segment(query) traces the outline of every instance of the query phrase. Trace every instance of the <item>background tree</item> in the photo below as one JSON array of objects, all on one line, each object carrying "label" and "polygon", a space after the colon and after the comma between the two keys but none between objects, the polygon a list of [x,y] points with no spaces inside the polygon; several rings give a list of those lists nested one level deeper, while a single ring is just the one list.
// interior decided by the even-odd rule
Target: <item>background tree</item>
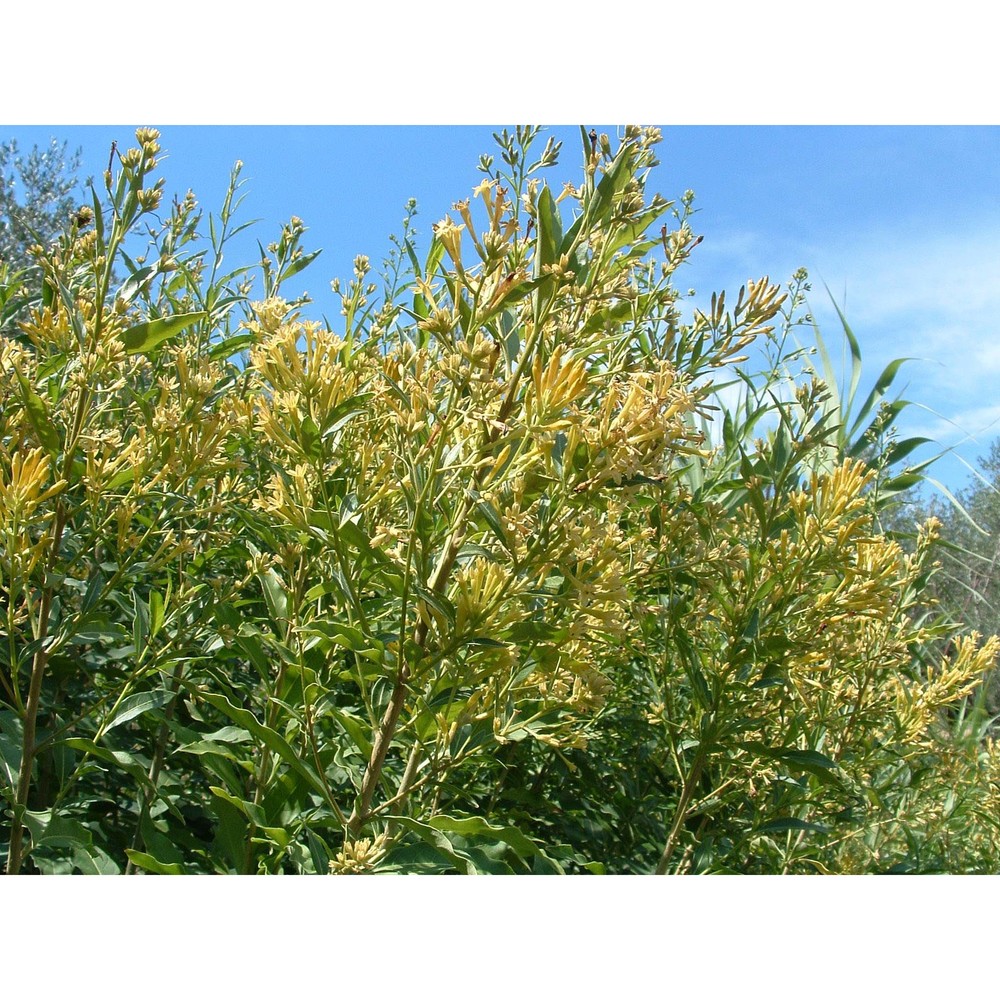
[{"label": "background tree", "polygon": [[67,227],[76,204],[74,193],[80,185],[77,176],[80,166],[81,150],[70,153],[66,141],[61,144],[54,137],[45,149],[34,146],[28,155],[21,154],[15,138],[0,144],[0,262],[14,269],[23,268],[29,261],[27,250],[34,243],[46,244],[61,234]]},{"label": "background tree", "polygon": [[[926,611],[964,624],[967,629],[985,635],[1000,634],[1000,442],[999,438],[992,442],[988,453],[980,458],[976,473],[956,495],[957,504],[916,490],[896,511],[889,526],[902,535],[912,532],[915,524],[931,516],[937,517],[943,526],[935,554],[940,568],[929,578],[925,593]],[[991,717],[1000,714],[1000,673],[993,669],[984,686],[984,708]]]}]

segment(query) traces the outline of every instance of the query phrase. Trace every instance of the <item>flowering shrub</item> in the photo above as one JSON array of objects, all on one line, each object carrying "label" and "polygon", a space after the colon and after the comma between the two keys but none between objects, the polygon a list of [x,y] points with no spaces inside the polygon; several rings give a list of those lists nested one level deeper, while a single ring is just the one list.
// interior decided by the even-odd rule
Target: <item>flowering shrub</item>
[{"label": "flowering shrub", "polygon": [[[964,639],[948,664],[925,664],[920,652],[937,632],[910,616],[927,570],[926,544],[910,557],[876,528],[875,469],[847,457],[831,464],[816,380],[780,406],[785,436],[750,452],[711,446],[714,381],[772,335],[787,297],[765,278],[685,324],[671,277],[697,242],[689,226],[690,194],[676,206],[646,192],[659,130],[628,128],[615,151],[606,137],[583,136],[584,176],[555,195],[540,175],[559,153],[552,143],[528,166],[535,129],[497,136],[511,172],[488,177],[440,223],[422,261],[407,222],[378,299],[369,260],[357,257],[336,330],[310,319],[280,286],[316,256],[302,251],[303,223],[293,218],[261,261],[259,298],[249,268],[220,275],[222,247],[231,234],[239,167],[207,250],[201,248],[198,206],[190,194],[156,227],[147,254],[134,258],[129,240],[160,204],[163,182],[150,183],[160,136],[146,128],[109,173],[88,222],[37,255],[44,292],[11,312],[0,359],[0,586],[4,599],[0,733],[8,871],[199,872],[870,870],[938,835],[945,787],[980,806],[994,795],[992,752],[947,736],[942,723],[997,652]],[[982,868],[995,859],[993,831],[978,824],[974,861],[966,837],[944,862]],[[625,813],[603,769],[655,777]],[[595,813],[631,832],[611,844]]]}]

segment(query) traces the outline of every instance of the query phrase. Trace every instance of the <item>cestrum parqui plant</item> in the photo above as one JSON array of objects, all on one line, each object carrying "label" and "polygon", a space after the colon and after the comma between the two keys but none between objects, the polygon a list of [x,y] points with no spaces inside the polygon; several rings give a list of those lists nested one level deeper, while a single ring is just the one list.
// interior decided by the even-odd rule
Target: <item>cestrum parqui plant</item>
[{"label": "cestrum parqui plant", "polygon": [[[649,530],[637,533],[627,505],[643,484],[664,484],[704,443],[690,420],[710,390],[710,373],[738,355],[777,313],[782,297],[766,281],[751,285],[739,316],[700,317],[694,328],[680,328],[670,278],[695,239],[681,213],[678,230],[650,232],[672,206],[644,188],[659,130],[629,128],[618,151],[587,141],[584,182],[556,196],[536,178],[488,179],[439,223],[424,267],[413,257],[412,303],[390,302],[376,315],[362,310],[367,262],[360,261],[344,300],[345,329],[336,333],[272,298],[257,305],[249,372],[256,408],[247,428],[271,472],[252,512],[262,532],[296,554],[259,575],[274,618],[274,641],[298,651],[278,658],[275,697],[288,698],[288,665],[317,650],[323,664],[298,677],[310,729],[350,733],[360,755],[347,788],[331,789],[331,803],[351,839],[394,833],[408,818],[431,819],[438,809],[442,781],[456,768],[506,742],[532,738],[556,748],[585,746],[593,713],[603,704],[634,627],[628,582],[647,557]],[[564,221],[558,201],[575,201],[574,218]],[[658,247],[667,255],[659,265],[649,258]]]}]

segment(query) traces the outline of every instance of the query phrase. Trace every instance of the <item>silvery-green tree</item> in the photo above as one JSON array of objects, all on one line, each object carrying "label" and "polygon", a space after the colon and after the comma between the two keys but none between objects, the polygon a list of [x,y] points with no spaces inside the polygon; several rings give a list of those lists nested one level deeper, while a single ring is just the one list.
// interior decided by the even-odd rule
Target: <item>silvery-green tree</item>
[{"label": "silvery-green tree", "polygon": [[17,271],[29,262],[27,248],[36,243],[48,244],[68,227],[76,203],[74,193],[78,186],[77,173],[80,167],[81,150],[70,152],[66,141],[60,144],[54,137],[46,147],[34,146],[29,153],[22,153],[15,138],[0,144],[0,262]]}]

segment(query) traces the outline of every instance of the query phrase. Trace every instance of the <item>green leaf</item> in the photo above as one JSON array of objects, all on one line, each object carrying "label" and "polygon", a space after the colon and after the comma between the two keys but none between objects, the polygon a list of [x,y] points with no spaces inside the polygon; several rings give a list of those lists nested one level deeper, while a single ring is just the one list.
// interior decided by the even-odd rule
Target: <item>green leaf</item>
[{"label": "green leaf", "polygon": [[[105,616],[91,615],[85,617],[77,623],[75,629],[67,635],[65,641],[71,645],[90,645],[105,644],[110,647],[127,639],[128,634],[124,628],[117,623],[112,623]],[[66,629],[73,627],[73,623],[69,622],[65,624]]]},{"label": "green leaf", "polygon": [[126,853],[133,864],[137,867],[154,874],[171,875],[184,875],[189,873],[181,864],[168,864],[159,861],[150,854],[127,848]]},{"label": "green leaf", "polygon": [[306,457],[316,462],[322,460],[323,454],[322,444],[319,429],[310,417],[306,416],[301,422],[301,446]]},{"label": "green leaf", "polygon": [[797,768],[815,773],[824,772],[828,770],[837,769],[837,763],[825,755],[815,750],[803,750],[791,748],[778,751],[776,756]]},{"label": "green leaf", "polygon": [[50,418],[46,407],[41,398],[36,394],[28,381],[20,372],[16,372],[26,412],[33,429],[40,443],[50,456],[55,457],[59,452],[61,444],[59,433]]},{"label": "green leaf", "polygon": [[252,712],[234,705],[221,695],[205,691],[192,684],[182,680],[181,684],[185,684],[198,699],[211,705],[249,732],[285,762],[308,786],[326,801],[328,793],[323,782],[313,769],[302,760],[288,743],[280,734],[259,722]]},{"label": "green leaf", "polygon": [[99,253],[103,251],[104,229],[104,216],[102,203],[92,182],[90,188],[94,213],[94,222],[95,230],[98,240]]},{"label": "green leaf", "polygon": [[78,750],[121,769],[130,775],[141,785],[148,787],[152,787],[147,774],[148,766],[139,760],[133,755],[124,751],[111,750],[101,746],[88,739],[77,737],[70,737],[61,741],[63,745]]},{"label": "green leaf", "polygon": [[476,646],[489,648],[502,649],[507,648],[508,644],[504,642],[485,636],[474,636],[463,639],[460,645]]},{"label": "green leaf", "polygon": [[215,754],[234,761],[239,759],[235,753],[228,748],[227,744],[237,744],[250,741],[252,737],[248,731],[238,727],[228,726],[222,728],[200,740],[189,742],[178,747],[177,752],[191,753],[196,755]]},{"label": "green leaf", "polygon": [[435,236],[432,238],[425,265],[424,272],[425,279],[429,282],[435,273],[443,257],[445,250],[444,244]]},{"label": "green leaf", "polygon": [[271,568],[265,572],[256,575],[262,586],[264,598],[270,615],[274,622],[279,623],[285,620],[287,616],[287,597],[282,582],[275,569]]},{"label": "green leaf", "polygon": [[213,360],[225,360],[237,354],[254,343],[256,335],[250,332],[244,332],[229,337],[215,344],[208,352],[209,358]]},{"label": "green leaf", "polygon": [[102,596],[106,583],[106,579],[99,569],[94,571],[94,574],[88,582],[87,588],[81,603],[81,612],[85,615],[91,611],[96,605]]},{"label": "green leaf", "polygon": [[448,598],[441,594],[413,582],[412,587],[414,594],[432,610],[443,617],[450,625],[454,626],[456,613],[454,606]]},{"label": "green leaf", "polygon": [[366,723],[345,711],[334,709],[330,712],[351,738],[365,759],[370,758],[372,750],[372,743],[368,735],[370,731]]},{"label": "green leaf", "polygon": [[815,775],[825,782],[839,783],[835,773],[839,768],[838,764],[830,758],[818,751],[784,747],[771,747],[761,743],[755,742],[743,744],[743,748],[752,753],[783,763],[791,769],[805,771]]},{"label": "green leaf", "polygon": [[880,485],[880,493],[885,496],[905,491],[910,489],[920,484],[924,481],[924,477],[918,473],[906,472],[886,480]]},{"label": "green leaf", "polygon": [[249,634],[236,637],[235,646],[243,652],[258,671],[262,677],[270,677],[271,660],[259,636]]},{"label": "green leaf", "polygon": [[551,869],[551,874],[562,874],[563,870],[559,864],[544,854],[540,847],[514,826],[494,826],[481,817],[475,816],[456,818],[445,816],[436,816],[430,820],[428,825],[437,830],[459,834],[465,837],[480,837],[507,845],[522,859],[536,857],[542,859]]},{"label": "green leaf", "polygon": [[38,811],[25,810],[23,820],[31,835],[32,844],[31,851],[33,859],[43,873],[67,872],[65,865],[45,855],[51,850],[70,849],[73,867],[84,874],[120,874],[120,868],[105,851],[93,844],[93,833],[80,822],[54,813],[50,810]]},{"label": "green leaf", "polygon": [[408,817],[402,816],[386,817],[399,825],[413,832],[432,848],[439,857],[448,862],[461,874],[478,874],[479,870],[471,858],[466,854],[455,848],[446,835],[433,827]]},{"label": "green leaf", "polygon": [[335,434],[361,413],[365,412],[365,407],[368,401],[373,397],[374,393],[370,392],[362,392],[342,402],[332,409],[324,417],[322,421],[322,436],[325,438]]},{"label": "green leaf", "polygon": [[135,470],[130,467],[121,470],[112,477],[107,486],[107,490],[112,491],[120,489],[121,487],[134,481],[135,474]]},{"label": "green leaf", "polygon": [[411,264],[413,274],[417,278],[422,278],[422,273],[420,264],[415,252],[412,239],[406,238],[404,245],[405,249]]},{"label": "green leaf", "polygon": [[849,435],[852,439],[860,430],[862,425],[869,414],[874,412],[877,405],[883,398],[887,390],[893,381],[901,366],[912,358],[904,357],[895,360],[889,363],[880,375],[861,408],[855,421],[850,430]]},{"label": "green leaf", "polygon": [[612,252],[618,250],[627,245],[633,245],[633,252],[626,256],[626,260],[635,257],[641,257],[655,245],[657,241],[648,241],[638,242],[649,227],[663,215],[671,206],[671,202],[662,201],[650,207],[634,221],[622,226],[620,230],[612,234],[613,238],[605,248],[603,252]]},{"label": "green leaf", "polygon": [[328,874],[329,864],[332,859],[329,849],[324,841],[314,833],[310,828],[306,827],[305,832],[310,855],[316,874]]},{"label": "green leaf", "polygon": [[168,703],[174,696],[170,691],[162,690],[156,690],[147,692],[142,692],[129,696],[122,701],[112,719],[104,728],[105,733],[149,711],[162,707]]},{"label": "green leaf", "polygon": [[52,809],[40,810],[28,810],[23,811],[22,822],[29,832],[34,846],[74,847],[80,845],[88,846],[92,844],[92,834],[82,823],[53,812]]},{"label": "green leaf", "polygon": [[10,789],[12,795],[16,786],[22,758],[23,736],[23,722],[13,711],[3,710],[0,713],[0,781]]},{"label": "green leaf", "polygon": [[256,826],[263,827],[266,823],[266,816],[260,805],[243,799],[225,789],[218,786],[210,786],[210,790],[214,795],[233,806]]},{"label": "green leaf", "polygon": [[510,550],[510,544],[507,538],[505,529],[494,506],[490,502],[483,500],[478,492],[471,489],[467,491],[467,495],[475,504],[477,512],[481,515],[505,549]]},{"label": "green leaf", "polygon": [[304,254],[291,262],[281,273],[280,280],[284,281],[292,277],[300,272],[319,256],[322,250],[317,250]]},{"label": "green leaf", "polygon": [[[418,322],[428,317],[430,309],[423,294],[413,296],[412,306],[412,310],[404,310]],[[428,333],[427,335],[424,331],[420,331],[424,339],[430,338]],[[424,343],[419,346],[426,346]]]},{"label": "green leaf", "polygon": [[624,188],[632,175],[632,151],[623,144],[594,192],[586,202],[584,210],[563,238],[559,254],[571,253],[576,247],[580,239],[596,225],[605,222],[613,206],[614,199]]},{"label": "green leaf", "polygon": [[206,318],[207,313],[203,311],[177,315],[140,323],[121,333],[121,338],[127,354],[147,353],[164,341],[176,335],[185,329]]},{"label": "green leaf", "polygon": [[887,465],[893,465],[900,461],[918,447],[924,444],[933,443],[933,440],[925,437],[913,437],[893,444],[886,453],[885,460]]},{"label": "green leaf", "polygon": [[535,277],[541,277],[545,267],[554,263],[558,260],[563,235],[560,212],[552,196],[550,187],[546,183],[539,194],[537,204],[537,220],[538,232],[534,265]]},{"label": "green leaf", "polygon": [[138,293],[149,278],[153,276],[155,269],[153,266],[147,265],[137,270],[129,276],[118,291],[116,298],[124,304],[130,303]]},{"label": "green leaf", "polygon": [[93,875],[112,875],[121,874],[121,870],[118,864],[105,852],[95,845],[75,846],[73,852],[74,863],[81,873]]},{"label": "green leaf", "polygon": [[283,849],[291,843],[292,838],[288,830],[281,826],[268,825],[267,814],[261,806],[233,795],[223,788],[216,786],[210,786],[210,792],[239,810],[257,827],[257,831],[264,834],[274,843]]},{"label": "green leaf", "polygon": [[229,861],[229,871],[241,872],[246,863],[246,849],[248,829],[248,821],[243,813],[221,797],[213,796],[209,807],[218,819],[213,844],[213,853]]},{"label": "green leaf", "polygon": [[838,316],[851,353],[851,377],[845,396],[840,395],[829,358],[815,323],[814,327],[823,358],[828,386],[831,390],[837,390],[840,397],[838,407],[845,423],[852,410],[862,372],[862,362],[859,344],[844,315],[829,288],[824,285]]},{"label": "green leaf", "polygon": [[136,659],[140,661],[146,648],[149,634],[149,607],[134,588],[132,592],[134,614],[133,619],[133,641]]},{"label": "green leaf", "polygon": [[149,604],[150,621],[149,624],[149,634],[151,638],[155,638],[163,624],[164,619],[165,605],[164,598],[158,591],[151,591],[150,595]]}]

